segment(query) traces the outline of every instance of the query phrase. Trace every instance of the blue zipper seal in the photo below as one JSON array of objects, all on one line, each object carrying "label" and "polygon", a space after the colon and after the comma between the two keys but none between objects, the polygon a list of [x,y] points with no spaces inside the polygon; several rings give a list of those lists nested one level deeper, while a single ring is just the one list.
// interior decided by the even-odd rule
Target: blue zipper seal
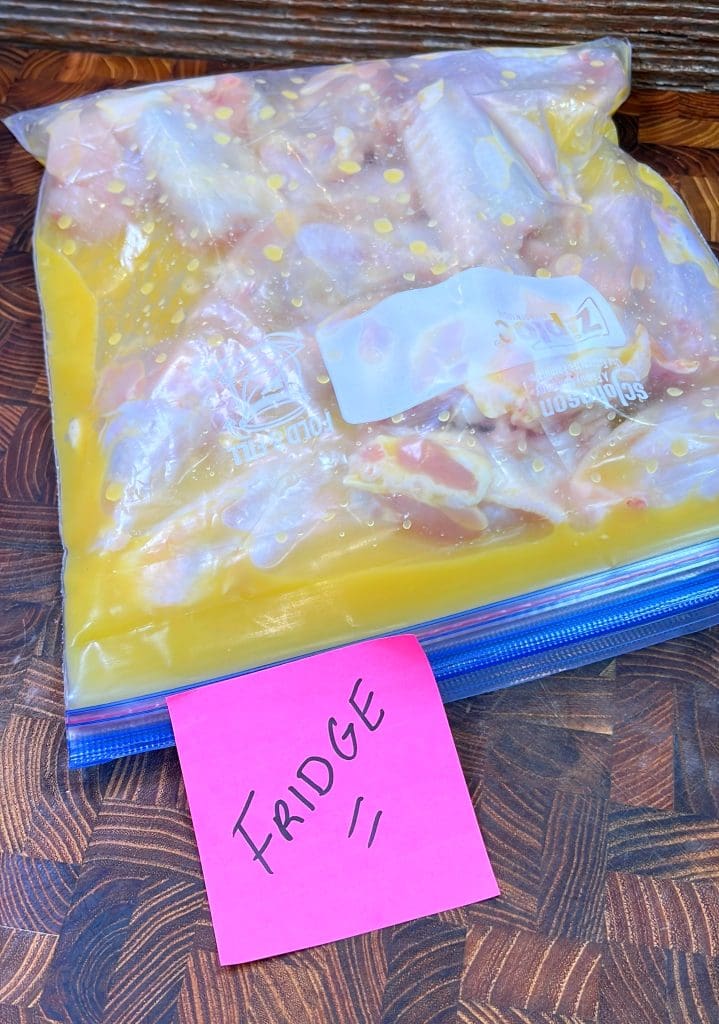
[{"label": "blue zipper seal", "polygon": [[[471,610],[402,630],[417,635],[428,657],[445,703],[495,690],[631,651],[719,623],[719,543],[717,539]],[[65,712],[70,768],[83,768],[123,756],[174,746],[174,740],[165,698],[189,686],[88,709],[71,709]]]}]

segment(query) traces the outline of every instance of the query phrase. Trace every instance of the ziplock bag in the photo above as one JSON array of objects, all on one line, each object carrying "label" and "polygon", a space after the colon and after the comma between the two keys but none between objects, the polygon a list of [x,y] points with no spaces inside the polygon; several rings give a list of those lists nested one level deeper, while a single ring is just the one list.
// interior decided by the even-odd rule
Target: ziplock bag
[{"label": "ziplock bag", "polygon": [[476,50],[323,68],[226,75],[102,93],[9,118],[10,131],[45,164],[35,232],[36,267],[43,310],[59,483],[64,562],[66,700],[71,764],[79,766],[172,743],[164,697],[171,691],[365,637],[410,629],[422,638],[447,700],[613,654],[719,620],[718,550],[719,267],[678,198],[658,175],[620,151],[610,115],[629,91],[629,47],[608,39],[569,48]]}]

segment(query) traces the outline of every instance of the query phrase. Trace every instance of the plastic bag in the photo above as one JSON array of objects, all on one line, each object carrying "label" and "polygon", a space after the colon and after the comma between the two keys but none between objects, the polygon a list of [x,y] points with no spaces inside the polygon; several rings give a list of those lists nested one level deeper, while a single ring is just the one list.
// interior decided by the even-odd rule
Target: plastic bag
[{"label": "plastic bag", "polygon": [[[610,115],[628,93],[629,47],[607,39],[568,48],[474,50],[326,68],[235,74],[102,93],[9,118],[10,131],[45,164],[35,235],[36,267],[44,314],[59,481],[64,564],[66,683],[71,763],[80,764],[171,742],[162,696],[168,691],[368,636],[416,626],[436,653],[438,678],[464,680],[451,696],[494,685],[492,676],[477,682],[477,637],[516,637],[527,615],[568,609],[590,591],[606,604],[637,579],[646,601],[648,582],[711,564],[707,557],[665,554],[718,536],[719,268],[681,202],[657,174],[620,151]],[[602,655],[622,647],[606,638],[634,621],[629,613],[603,632]],[[708,620],[694,615],[683,591],[682,629]],[[496,684],[547,670],[535,662]]]}]

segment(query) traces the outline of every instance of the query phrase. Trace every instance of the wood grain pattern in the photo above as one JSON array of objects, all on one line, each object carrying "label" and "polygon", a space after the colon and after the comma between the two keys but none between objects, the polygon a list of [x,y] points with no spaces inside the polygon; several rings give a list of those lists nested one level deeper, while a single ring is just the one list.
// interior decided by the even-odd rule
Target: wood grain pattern
[{"label": "wood grain pattern", "polygon": [[[549,45],[589,39],[608,34],[627,36],[634,43],[635,83],[647,86],[665,85],[681,89],[717,88],[716,77],[719,68],[718,7],[712,0],[688,0],[679,6],[667,0],[622,0],[608,5],[601,0],[587,0],[579,6],[568,0],[517,0],[513,3],[495,3],[490,0],[403,0],[395,5],[374,0],[339,0],[329,8],[318,0],[288,3],[281,0],[251,0],[240,5],[227,0],[156,2],[137,0],[56,0],[49,4],[34,0],[3,0],[4,20],[0,36],[49,45],[71,41],[74,47],[163,55],[153,66],[153,74],[161,74],[167,64],[167,54],[229,60],[240,66],[304,64],[483,45]],[[108,62],[107,74],[123,74],[122,61]],[[93,55],[93,70],[99,74],[104,56]],[[82,58],[75,58],[79,67],[84,70]]]},{"label": "wood grain pattern", "polygon": [[[590,1024],[717,1024],[719,1014],[719,628],[558,677],[454,705],[447,710],[465,774],[502,890],[502,897],[297,954],[236,968],[219,968],[183,783],[174,750],[161,751],[77,774],[68,772],[63,735],[59,581],[60,553],[42,340],[29,239],[40,170],[4,131],[0,131],[0,1024]],[[716,147],[719,97],[656,90],[631,96],[618,121],[624,145],[663,173],[685,198],[710,241],[719,242],[719,151]],[[7,111],[104,87],[192,74],[223,66],[202,60],[39,50],[0,46],[0,110]],[[383,31],[361,37],[352,18],[329,20],[321,35],[294,45],[297,53],[332,59],[345,52],[391,52],[477,38],[484,31],[473,7],[426,5],[433,19],[451,10],[444,37],[432,37],[410,2],[401,4],[393,24],[380,8],[360,7]],[[281,31],[274,14],[260,28],[256,6],[243,7],[221,53],[236,58],[240,28],[255,25],[243,46],[259,60],[281,62],[291,34],[315,17],[315,7],[294,5]],[[52,35],[68,6],[54,0],[42,31]],[[129,5],[120,4],[103,31],[122,34]],[[206,23],[219,33],[227,10],[213,2]],[[137,46],[165,46],[139,23]],[[688,6],[684,14],[698,24],[712,6]],[[510,33],[510,8],[497,15],[497,33]],[[4,3],[15,19],[38,5]],[[546,25],[555,25],[561,5],[548,2]],[[99,0],[81,7],[86,15],[110,10]],[[615,4],[614,16],[645,7]],[[589,4],[586,25],[595,28],[596,5]],[[190,39],[190,15],[175,39]],[[539,38],[540,24],[526,26],[526,38]],[[659,42],[650,32],[640,56]]]}]

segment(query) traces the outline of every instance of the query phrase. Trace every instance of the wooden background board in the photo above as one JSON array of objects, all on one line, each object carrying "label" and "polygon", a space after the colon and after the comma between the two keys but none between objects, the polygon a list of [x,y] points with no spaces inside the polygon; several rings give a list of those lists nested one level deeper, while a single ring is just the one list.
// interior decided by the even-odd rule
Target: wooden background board
[{"label": "wooden background board", "polygon": [[0,37],[50,45],[67,44],[98,50],[230,59],[238,66],[250,60],[270,65],[307,64],[473,46],[514,44],[541,45],[574,42],[611,34],[629,37],[634,47],[634,84],[688,90],[719,89],[719,4],[714,0],[550,0],[335,0],[206,0],[0,0]]},{"label": "wooden background board", "polygon": [[[186,799],[174,750],[143,756],[80,773],[68,773],[63,734],[58,540],[48,398],[31,252],[31,231],[40,168],[0,128],[0,1024],[629,1024],[716,1024],[719,1020],[719,630],[709,631],[561,676],[451,706],[448,711],[465,774],[503,892],[502,898],[327,946],[241,968],[219,969]],[[628,149],[663,172],[686,199],[716,251],[719,247],[719,99],[657,91],[631,98],[619,120]],[[7,47],[0,49],[0,114],[115,84],[203,73],[204,61],[125,57]]]}]

